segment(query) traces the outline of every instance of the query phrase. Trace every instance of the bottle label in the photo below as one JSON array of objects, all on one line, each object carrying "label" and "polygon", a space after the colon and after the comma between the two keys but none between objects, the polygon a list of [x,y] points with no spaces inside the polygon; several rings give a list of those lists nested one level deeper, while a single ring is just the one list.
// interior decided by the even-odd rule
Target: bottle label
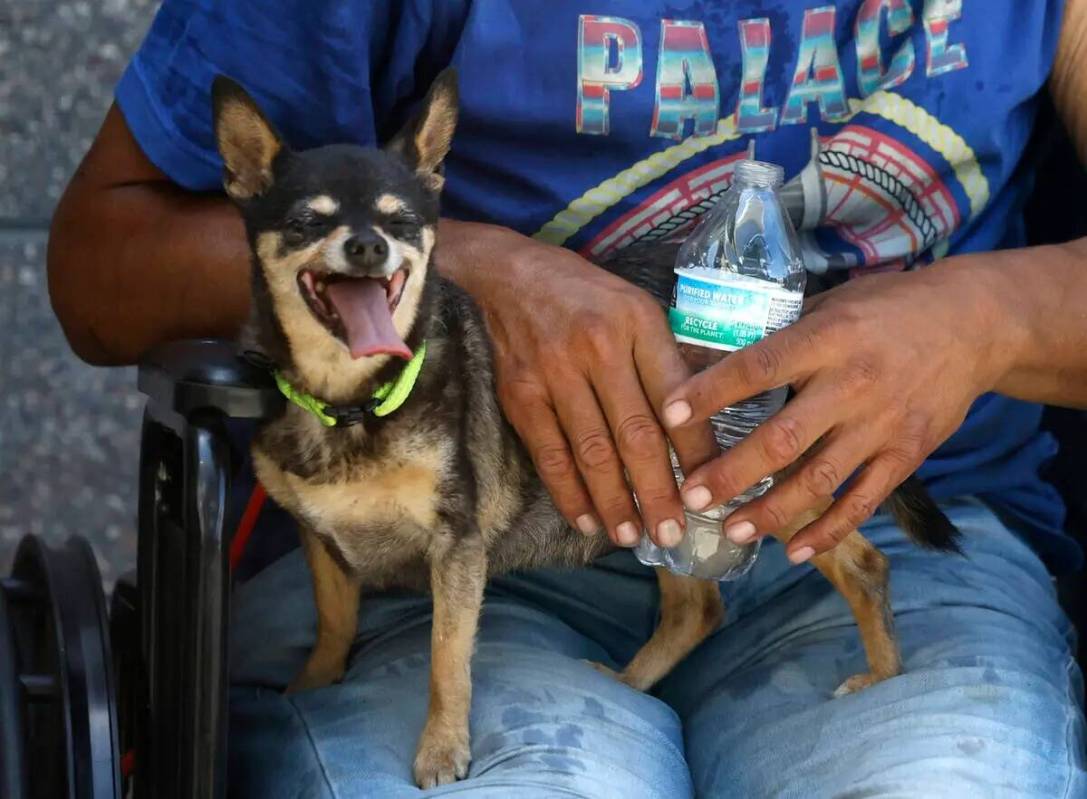
[{"label": "bottle label", "polygon": [[767,335],[792,323],[799,317],[803,301],[802,293],[789,291],[772,282],[740,277],[726,278],[694,276],[677,268],[673,307],[669,311],[670,326],[678,341],[726,351],[733,351],[757,342]]}]

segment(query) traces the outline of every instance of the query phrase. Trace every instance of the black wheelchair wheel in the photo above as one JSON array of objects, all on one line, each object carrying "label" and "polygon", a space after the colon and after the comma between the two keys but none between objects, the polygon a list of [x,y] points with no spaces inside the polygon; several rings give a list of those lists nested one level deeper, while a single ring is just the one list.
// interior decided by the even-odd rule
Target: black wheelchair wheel
[{"label": "black wheelchair wheel", "polygon": [[20,542],[10,577],[0,584],[0,704],[0,795],[17,799],[120,799],[119,749],[108,621],[100,576],[91,548],[83,538],[73,537],[60,546],[52,546],[29,534]]}]

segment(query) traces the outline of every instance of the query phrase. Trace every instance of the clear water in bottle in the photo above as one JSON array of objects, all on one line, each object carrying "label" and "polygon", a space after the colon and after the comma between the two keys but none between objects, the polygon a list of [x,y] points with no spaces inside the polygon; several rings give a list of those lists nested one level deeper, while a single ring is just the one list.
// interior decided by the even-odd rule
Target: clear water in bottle
[{"label": "clear water in bottle", "polygon": [[[780,166],[747,159],[738,164],[730,190],[703,218],[682,246],[677,257],[670,323],[685,359],[696,372],[713,365],[730,353],[796,321],[801,312],[806,275],[796,234],[778,195],[784,175]],[[727,504],[696,513],[687,511],[687,529],[681,544],[671,549],[658,548],[645,533],[634,553],[644,564],[669,567],[674,572],[706,579],[733,580],[748,572],[758,555],[759,542],[739,547],[723,536],[723,521],[737,507],[767,492],[774,482],[770,475]],[[732,447],[783,406],[787,389],[783,387],[725,408],[712,417],[711,424],[722,451]],[[683,474],[673,452],[672,463],[678,484],[683,482]]]}]

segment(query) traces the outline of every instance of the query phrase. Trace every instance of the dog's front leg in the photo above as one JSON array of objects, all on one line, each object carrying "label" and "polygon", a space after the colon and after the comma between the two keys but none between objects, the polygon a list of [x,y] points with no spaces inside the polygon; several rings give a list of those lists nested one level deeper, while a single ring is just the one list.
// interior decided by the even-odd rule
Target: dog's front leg
[{"label": "dog's front leg", "polygon": [[287,689],[288,693],[322,687],[340,680],[343,675],[350,648],[356,633],[361,586],[358,580],[346,572],[332,556],[322,541],[310,530],[300,526],[300,536],[313,581],[318,624],[316,643],[301,671]]},{"label": "dog's front leg", "polygon": [[431,583],[434,607],[431,646],[430,695],[427,721],[420,739],[414,764],[414,774],[417,784],[424,789],[452,782],[466,776],[470,760],[469,719],[471,700],[471,661],[487,570],[482,535],[475,529],[466,534],[444,532],[439,534],[430,555]]}]

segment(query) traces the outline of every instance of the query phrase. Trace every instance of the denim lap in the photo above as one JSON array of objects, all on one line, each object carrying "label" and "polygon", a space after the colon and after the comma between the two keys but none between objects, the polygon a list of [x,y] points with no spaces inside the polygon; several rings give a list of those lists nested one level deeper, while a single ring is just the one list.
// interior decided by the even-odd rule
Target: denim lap
[{"label": "denim lap", "polygon": [[278,693],[303,661],[314,639],[315,619],[308,573],[299,552],[289,554],[235,591],[232,640],[231,795],[261,797],[390,797],[457,795],[476,797],[977,796],[1081,797],[1086,795],[1080,675],[1071,656],[1070,627],[1057,605],[1051,582],[1037,558],[986,509],[970,501],[946,508],[965,534],[965,558],[918,551],[883,517],[867,525],[864,533],[892,559],[892,598],[906,673],[856,695],[833,700],[833,689],[866,666],[857,631],[844,600],[810,567],[790,568],[779,546],[768,543],[747,579],[722,586],[728,608],[725,625],[648,697],[597,674],[584,659],[622,665],[647,638],[655,622],[655,578],[626,553],[611,556],[592,569],[507,576],[489,585],[473,667],[472,764],[468,781],[422,793],[411,782],[411,761],[426,712],[430,625],[429,600],[405,593],[363,598],[358,637],[343,684],[289,697]]}]

